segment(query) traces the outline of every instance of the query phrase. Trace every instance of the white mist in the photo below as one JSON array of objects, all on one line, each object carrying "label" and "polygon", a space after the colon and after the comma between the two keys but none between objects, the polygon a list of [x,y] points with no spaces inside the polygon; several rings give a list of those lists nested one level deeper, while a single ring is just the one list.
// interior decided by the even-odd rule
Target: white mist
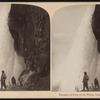
[{"label": "white mist", "polygon": [[[94,79],[97,75],[100,76],[97,73],[100,73],[99,71],[97,72],[97,71],[99,67],[98,62],[99,58],[98,60],[97,42],[92,31],[91,23],[93,14],[95,9],[95,5],[86,5],[81,7],[81,4],[79,7],[77,6],[70,7],[69,11],[68,12],[67,7],[65,8],[66,12],[60,13],[55,13],[53,20],[53,26],[52,30],[54,35],[53,36],[53,69],[52,77],[53,81],[52,80],[53,88],[54,88],[58,86],[58,91],[75,91],[75,87],[76,87],[80,90],[84,89],[83,88],[83,84],[82,83],[85,70],[88,74],[90,79],[89,80],[89,86],[93,83]],[[69,13],[65,16],[62,15],[63,14],[65,13]],[[60,32],[61,30],[59,29],[62,29],[62,35]],[[57,23],[57,18],[60,19]],[[64,20],[65,19],[64,23],[60,22]],[[62,18],[61,16],[64,16],[63,17],[63,20]],[[61,24],[62,24],[62,26],[58,25]],[[66,19],[70,19],[69,21]],[[65,29],[64,31],[64,27],[66,27]],[[64,9],[63,7],[62,9]],[[59,35],[58,33],[59,31]],[[73,30],[75,31],[72,31]]]},{"label": "white mist", "polygon": [[24,69],[25,68],[25,64],[23,58],[24,57],[19,57],[16,53],[14,49],[14,41],[12,37],[10,31],[9,33],[8,22],[8,17],[11,7],[11,5],[9,4],[1,4],[0,7],[0,74],[1,76],[1,71],[4,70],[7,76],[6,84],[7,83],[10,81],[11,81],[11,77],[14,75],[16,79],[17,83],[18,81],[18,77]]}]

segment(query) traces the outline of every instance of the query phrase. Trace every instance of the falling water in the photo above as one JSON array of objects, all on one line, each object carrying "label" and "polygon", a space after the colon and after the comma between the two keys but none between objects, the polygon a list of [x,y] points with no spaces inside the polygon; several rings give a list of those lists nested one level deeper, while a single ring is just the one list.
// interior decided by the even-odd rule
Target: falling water
[{"label": "falling water", "polygon": [[23,70],[24,70],[25,66],[24,62],[23,57],[19,57],[16,53],[14,49],[14,41],[12,37],[10,31],[9,33],[8,22],[8,17],[11,7],[11,5],[9,4],[4,4],[0,5],[0,74],[1,76],[1,71],[4,70],[7,76],[7,80],[6,82],[8,83],[13,75],[14,75],[17,80],[18,78],[18,77]]},{"label": "falling water", "polygon": [[81,89],[82,91],[82,84],[83,76],[85,71],[87,72],[90,78],[89,80],[89,84],[91,84],[92,81],[96,74],[98,62],[98,57],[97,46],[97,42],[92,31],[91,23],[92,19],[92,16],[94,12],[95,6],[96,5],[88,5],[88,6],[85,13],[83,19],[82,17],[81,23],[78,28],[77,31],[76,35],[73,41],[74,41],[71,48],[69,53],[66,59],[63,59],[63,63],[60,63],[58,69],[56,69],[55,74],[52,75],[57,77],[59,78],[55,78],[54,85],[53,83],[54,86],[59,85],[59,91],[75,91],[75,87],[78,87],[80,91]]}]

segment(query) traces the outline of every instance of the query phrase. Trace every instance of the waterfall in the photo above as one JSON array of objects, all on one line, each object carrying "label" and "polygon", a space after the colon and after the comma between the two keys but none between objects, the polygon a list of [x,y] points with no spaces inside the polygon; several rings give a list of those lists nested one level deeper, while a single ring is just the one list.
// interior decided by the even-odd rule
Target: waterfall
[{"label": "waterfall", "polygon": [[[54,78],[55,76],[54,86],[59,85],[59,91],[75,91],[75,87],[79,88],[79,90],[82,90],[83,85],[82,83],[85,70],[88,73],[89,77],[89,85],[90,85],[92,81],[93,84],[93,80],[96,75],[98,63],[98,55],[97,46],[97,42],[92,31],[91,22],[92,24],[92,16],[94,12],[95,8],[95,5],[88,5],[88,7],[87,7],[83,17],[81,20],[81,22],[77,30],[75,37],[73,41],[73,43],[67,56],[66,59],[63,59],[63,62],[59,63],[59,66],[61,67],[58,67],[53,75]],[[66,35],[67,37],[67,32]],[[74,9],[73,10],[74,12]],[[67,47],[67,44],[66,45]]]},{"label": "waterfall", "polygon": [[1,76],[1,71],[4,70],[7,76],[6,84],[7,83],[12,79],[10,78],[14,75],[16,79],[17,82],[18,77],[22,71],[23,71],[25,67],[25,63],[24,62],[23,57],[18,56],[15,51],[14,48],[14,41],[12,37],[10,31],[9,33],[8,22],[8,17],[11,7],[11,5],[9,4],[4,4],[0,5],[0,74]]}]

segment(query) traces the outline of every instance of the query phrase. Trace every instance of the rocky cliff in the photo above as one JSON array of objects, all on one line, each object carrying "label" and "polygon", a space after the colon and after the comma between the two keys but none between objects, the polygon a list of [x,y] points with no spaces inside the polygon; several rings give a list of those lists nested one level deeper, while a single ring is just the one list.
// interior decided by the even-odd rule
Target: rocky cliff
[{"label": "rocky cliff", "polygon": [[9,15],[9,19],[8,24],[10,32],[14,40],[14,48],[18,55],[22,56],[24,59],[24,63],[25,61],[26,66],[25,70],[19,75],[19,79],[22,78],[23,82],[22,81],[23,85],[29,86],[30,87],[35,89],[33,90],[49,90],[50,88],[50,21],[49,16],[47,12],[41,8],[35,6],[27,5],[21,5],[13,4],[12,3],[11,8]]}]

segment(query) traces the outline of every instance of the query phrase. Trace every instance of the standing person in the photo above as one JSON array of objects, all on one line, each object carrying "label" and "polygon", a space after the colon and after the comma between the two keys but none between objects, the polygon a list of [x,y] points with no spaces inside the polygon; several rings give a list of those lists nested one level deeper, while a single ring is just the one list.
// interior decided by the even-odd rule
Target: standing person
[{"label": "standing person", "polygon": [[91,85],[92,89],[94,89],[94,84],[92,82]]},{"label": "standing person", "polygon": [[89,90],[88,86],[88,82],[89,78],[86,71],[85,73],[84,71],[83,83],[83,90],[84,92],[85,88],[88,90]]},{"label": "standing person", "polygon": [[20,86],[23,86],[22,81],[23,83],[23,79],[20,75],[19,80]]},{"label": "standing person", "polygon": [[12,86],[15,87],[16,85],[16,80],[14,76],[11,78]]},{"label": "standing person", "polygon": [[3,86],[6,90],[6,83],[5,82],[7,77],[4,71],[5,70],[2,70],[1,81],[1,89],[3,89]]},{"label": "standing person", "polygon": [[95,88],[99,88],[99,82],[97,78],[95,78],[94,81]]},{"label": "standing person", "polygon": [[9,89],[11,87],[11,83],[9,81]]}]

